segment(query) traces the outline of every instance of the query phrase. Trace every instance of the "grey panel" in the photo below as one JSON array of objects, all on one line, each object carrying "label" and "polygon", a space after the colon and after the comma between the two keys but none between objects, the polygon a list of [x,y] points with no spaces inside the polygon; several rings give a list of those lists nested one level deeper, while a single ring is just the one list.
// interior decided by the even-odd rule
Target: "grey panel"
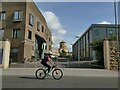
[{"label": "grey panel", "polygon": [[2,60],[3,54],[2,49],[0,49],[0,64],[2,64]]}]

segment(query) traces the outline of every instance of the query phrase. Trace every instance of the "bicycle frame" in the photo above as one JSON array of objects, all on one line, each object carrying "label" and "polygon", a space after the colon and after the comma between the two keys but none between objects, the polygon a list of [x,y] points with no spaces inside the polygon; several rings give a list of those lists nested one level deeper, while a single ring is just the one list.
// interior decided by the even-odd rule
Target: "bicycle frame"
[{"label": "bicycle frame", "polygon": [[[44,79],[46,77],[46,74],[48,74],[53,77],[54,79],[58,80],[62,78],[63,75],[63,73],[61,69],[57,68],[57,63],[56,66],[53,67],[51,68],[49,73],[47,72],[48,71],[48,68],[44,66],[43,68],[40,68],[38,69],[35,74],[36,74],[36,76],[38,79]],[[45,71],[43,72],[45,75],[42,78],[39,77],[39,74],[37,74],[39,72],[39,70]],[[60,71],[58,72],[58,71]],[[59,74],[60,73],[60,74]],[[40,75],[41,76],[41,75]],[[60,75],[60,76],[59,75]],[[57,76],[57,77],[56,77]]]}]

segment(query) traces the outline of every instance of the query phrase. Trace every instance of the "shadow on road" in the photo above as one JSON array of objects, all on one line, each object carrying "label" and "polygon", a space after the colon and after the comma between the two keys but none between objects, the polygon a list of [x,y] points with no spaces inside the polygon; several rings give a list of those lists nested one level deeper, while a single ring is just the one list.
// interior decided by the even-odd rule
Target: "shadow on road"
[{"label": "shadow on road", "polygon": [[38,79],[36,77],[32,77],[28,76],[30,77],[26,76],[22,76],[24,77],[20,77],[18,78],[29,79]]},{"label": "shadow on road", "polygon": [[28,76],[21,76],[23,77],[19,77],[19,78],[32,80],[32,79],[36,80],[34,79],[39,80],[47,80],[45,79],[49,80],[56,80],[54,79],[50,76],[49,77],[45,77],[44,79],[37,79],[36,77]]}]

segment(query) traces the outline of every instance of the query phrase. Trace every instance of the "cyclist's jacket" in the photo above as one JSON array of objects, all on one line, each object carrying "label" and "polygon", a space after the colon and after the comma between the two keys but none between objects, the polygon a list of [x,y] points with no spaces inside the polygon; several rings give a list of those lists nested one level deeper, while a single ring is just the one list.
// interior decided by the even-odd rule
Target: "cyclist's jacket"
[{"label": "cyclist's jacket", "polygon": [[41,63],[46,63],[48,60],[48,58],[52,58],[48,55],[46,55],[45,54],[44,59],[42,59]]}]

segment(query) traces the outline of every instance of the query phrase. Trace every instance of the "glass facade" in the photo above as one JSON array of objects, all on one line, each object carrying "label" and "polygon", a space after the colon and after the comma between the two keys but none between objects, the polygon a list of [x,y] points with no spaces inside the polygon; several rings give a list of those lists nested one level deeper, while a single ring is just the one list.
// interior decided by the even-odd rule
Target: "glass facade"
[{"label": "glass facade", "polygon": [[84,56],[84,45],[83,38],[81,38],[81,43],[80,41],[81,45],[81,51],[80,49],[81,53],[81,58],[85,57]]},{"label": "glass facade", "polygon": [[93,27],[92,32],[93,33],[92,37],[93,41],[95,41],[99,39],[102,39],[107,38],[106,30],[108,30],[106,28],[98,27]]},{"label": "glass facade", "polygon": [[98,36],[99,34],[99,29],[96,29],[95,31],[95,35]]},{"label": "glass facade", "polygon": [[89,46],[88,43],[89,45],[88,38],[88,33],[86,33],[86,57],[89,57]]},{"label": "glass facade", "polygon": [[93,39],[92,35],[93,37],[93,30],[91,28],[89,31],[89,57],[92,58],[93,57],[92,48],[90,45],[92,43]]},{"label": "glass facade", "polygon": [[[95,60],[100,58],[97,58],[97,53],[93,48],[91,44],[95,41],[102,40],[104,40],[106,38],[116,37],[116,34],[115,25],[103,25],[99,24],[101,25],[95,24],[91,25],[91,26],[87,32],[86,30],[86,33],[82,36],[81,37],[76,43],[75,44],[74,46],[73,44],[73,51],[74,51],[73,53],[74,56],[76,56],[78,51],[79,50],[75,48],[77,48],[78,48],[77,44],[79,40],[80,45],[79,49],[80,51],[80,56],[81,60],[89,60],[93,59],[91,60],[95,59]],[[74,50],[74,49],[74,48],[76,49]],[[76,52],[75,50],[77,50]],[[78,59],[78,56],[77,57]]]},{"label": "glass facade", "polygon": [[116,37],[116,32],[115,28],[107,28],[107,34],[109,38]]},{"label": "glass facade", "polygon": [[86,53],[85,50],[86,50],[85,46],[86,48],[85,36],[84,34],[83,41],[83,53],[84,53],[83,57],[85,57]]}]

